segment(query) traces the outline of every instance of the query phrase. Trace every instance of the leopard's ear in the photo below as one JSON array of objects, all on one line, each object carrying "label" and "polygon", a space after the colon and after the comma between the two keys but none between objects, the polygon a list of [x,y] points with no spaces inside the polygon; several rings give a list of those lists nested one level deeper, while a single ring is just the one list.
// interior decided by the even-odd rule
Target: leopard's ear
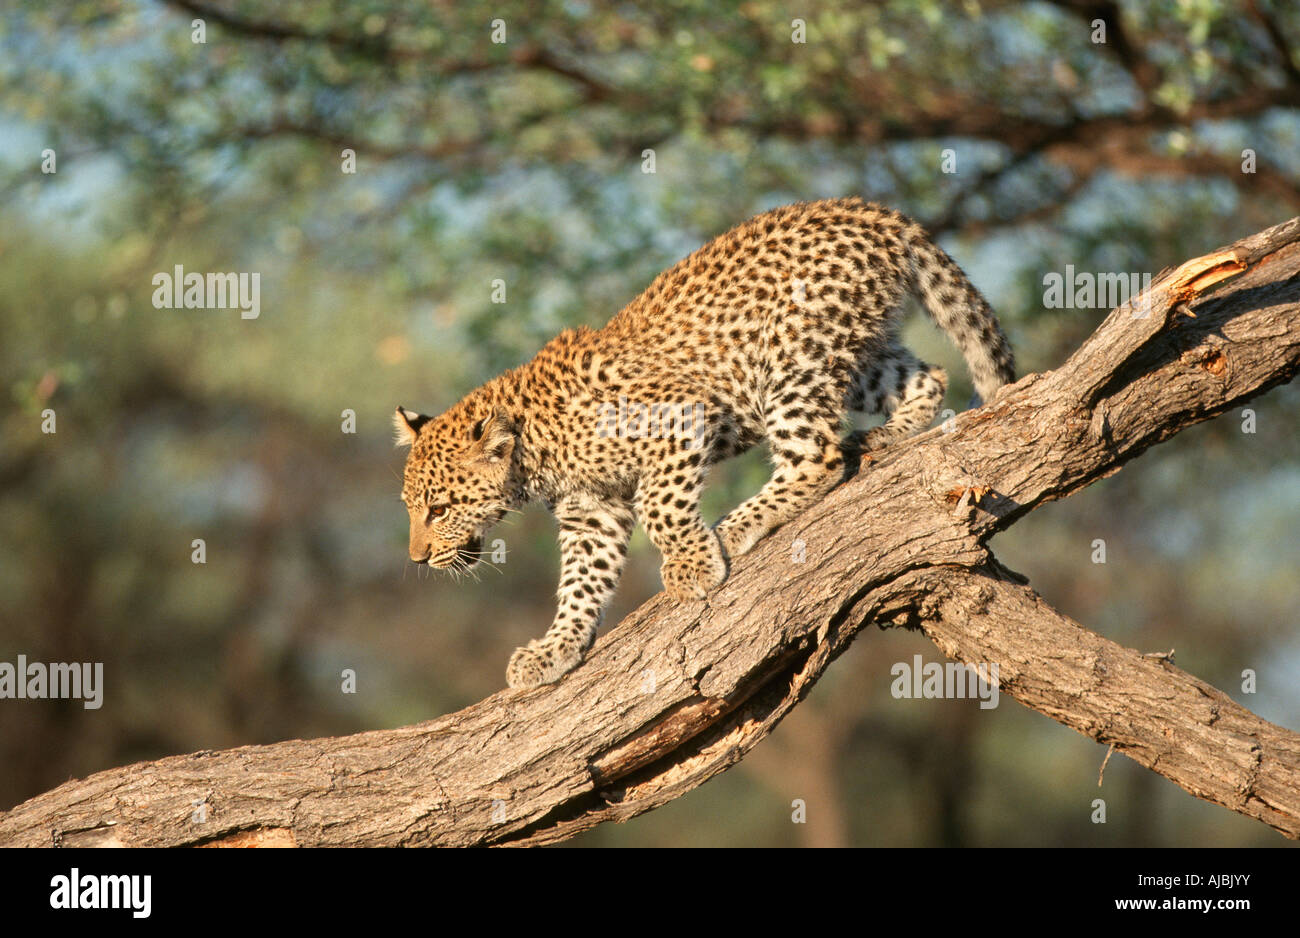
[{"label": "leopard's ear", "polygon": [[429,421],[430,417],[418,414],[398,406],[394,415],[393,420],[397,446],[409,446],[413,444],[417,437],[421,427]]},{"label": "leopard's ear", "polygon": [[499,410],[495,410],[487,416],[474,424],[471,430],[472,447],[471,452],[474,458],[490,463],[496,463],[508,460],[513,450],[516,438],[516,425],[509,415]]}]

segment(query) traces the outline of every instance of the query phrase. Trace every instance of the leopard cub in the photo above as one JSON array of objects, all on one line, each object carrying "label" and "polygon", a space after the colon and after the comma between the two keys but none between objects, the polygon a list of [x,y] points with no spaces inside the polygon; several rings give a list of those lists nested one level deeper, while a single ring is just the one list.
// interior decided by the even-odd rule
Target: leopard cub
[{"label": "leopard cub", "polygon": [[[848,442],[870,451],[928,428],[947,388],[944,371],[918,360],[898,339],[904,297],[913,294],[962,351],[978,395],[986,400],[1014,377],[1013,354],[989,306],[955,263],[907,216],[850,197],[791,205],[759,215],[709,242],[662,274],[603,327],[565,330],[529,361],[474,390],[439,417],[423,416],[399,407],[394,418],[399,444],[410,445],[402,494],[410,519],[409,558],[430,567],[464,569],[478,562],[484,533],[509,511],[537,499],[545,502],[558,518],[561,567],[556,617],[544,637],[514,651],[506,674],[512,688],[552,682],[581,662],[619,580],[632,528],[638,519],[661,554],[664,589],[678,601],[700,601],[726,579],[729,565],[769,532],[826,494],[844,474],[842,422],[847,410],[885,414],[885,423]],[[707,468],[766,439],[775,469],[766,485],[711,528],[702,521],[698,506]]]}]

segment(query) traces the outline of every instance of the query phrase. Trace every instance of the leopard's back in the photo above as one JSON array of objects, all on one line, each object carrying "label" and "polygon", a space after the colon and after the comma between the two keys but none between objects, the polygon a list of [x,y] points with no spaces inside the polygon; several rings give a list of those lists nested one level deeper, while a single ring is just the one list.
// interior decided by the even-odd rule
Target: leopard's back
[{"label": "leopard's back", "polygon": [[711,241],[663,273],[605,327],[643,368],[667,375],[691,376],[701,392],[720,396],[740,412],[762,413],[771,376],[796,364],[809,371],[834,370],[848,373],[869,348],[883,347],[893,315],[906,288],[905,239],[910,223],[900,214],[853,198],[789,205],[758,216]]}]

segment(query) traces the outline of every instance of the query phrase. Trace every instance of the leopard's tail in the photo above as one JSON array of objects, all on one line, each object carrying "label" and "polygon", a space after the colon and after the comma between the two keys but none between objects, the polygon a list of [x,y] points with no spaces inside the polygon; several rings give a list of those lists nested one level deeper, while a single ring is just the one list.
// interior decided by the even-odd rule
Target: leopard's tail
[{"label": "leopard's tail", "polygon": [[953,339],[966,361],[977,395],[981,401],[989,401],[1000,386],[1016,381],[1013,352],[993,312],[987,302],[949,255],[916,228],[909,239],[914,286],[925,307],[938,326]]}]

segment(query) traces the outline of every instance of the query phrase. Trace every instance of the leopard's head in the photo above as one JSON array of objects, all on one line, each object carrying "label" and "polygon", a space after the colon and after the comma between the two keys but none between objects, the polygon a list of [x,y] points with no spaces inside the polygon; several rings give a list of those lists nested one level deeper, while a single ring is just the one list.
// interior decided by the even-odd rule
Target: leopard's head
[{"label": "leopard's head", "polygon": [[496,409],[477,412],[463,402],[441,416],[429,418],[398,407],[393,419],[399,445],[410,446],[401,497],[408,510],[410,525],[409,554],[411,561],[437,568],[469,569],[479,561],[484,535],[489,528],[521,503],[511,464],[518,432],[511,417]]}]

